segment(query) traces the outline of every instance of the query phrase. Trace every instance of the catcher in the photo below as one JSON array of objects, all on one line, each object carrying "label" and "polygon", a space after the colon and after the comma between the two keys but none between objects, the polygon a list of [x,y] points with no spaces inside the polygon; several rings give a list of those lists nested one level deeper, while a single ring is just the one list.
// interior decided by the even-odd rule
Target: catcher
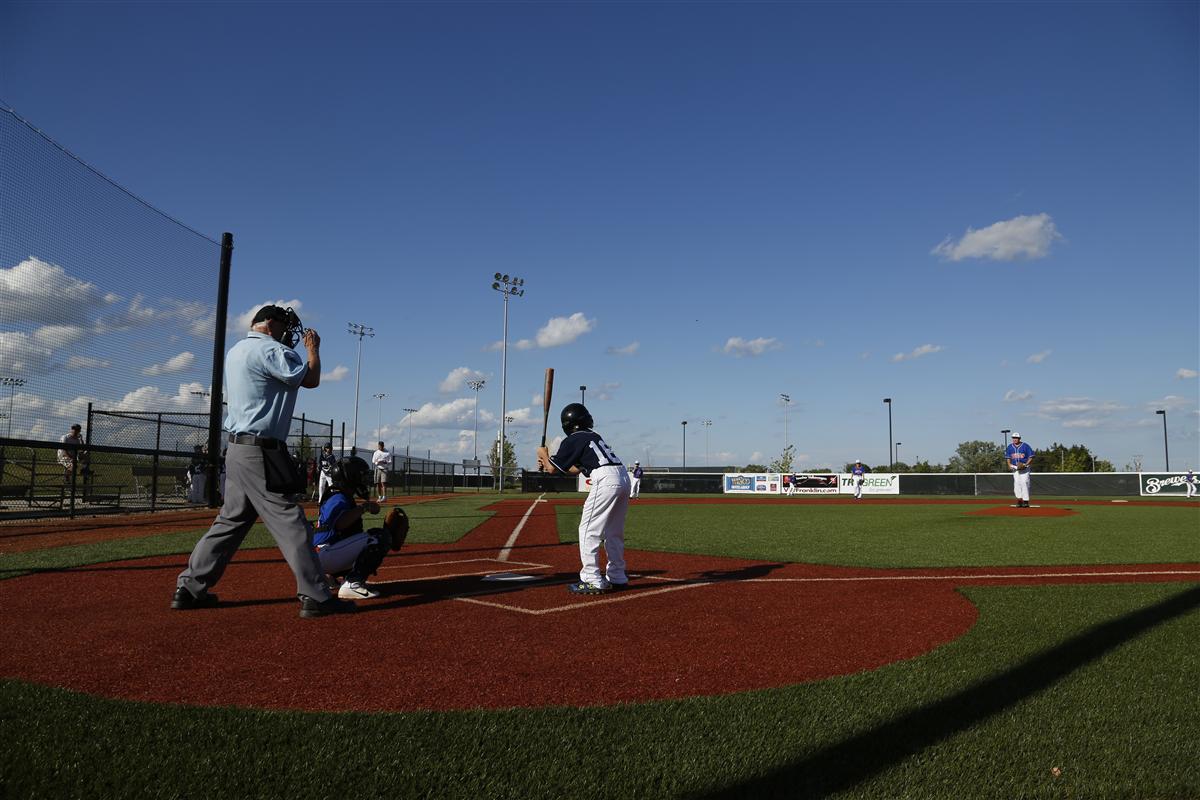
[{"label": "catcher", "polygon": [[[331,493],[321,505],[313,542],[321,569],[334,578],[331,588],[339,577],[344,579],[337,591],[339,599],[368,599],[378,597],[379,592],[367,585],[367,578],[375,573],[389,550],[399,551],[407,537],[409,521],[405,512],[397,506],[389,512],[381,528],[364,529],[362,518],[365,513],[379,514],[380,506],[369,498],[371,469],[367,462],[357,456],[339,461],[332,471]],[[361,506],[355,503],[355,495],[365,500]]]}]

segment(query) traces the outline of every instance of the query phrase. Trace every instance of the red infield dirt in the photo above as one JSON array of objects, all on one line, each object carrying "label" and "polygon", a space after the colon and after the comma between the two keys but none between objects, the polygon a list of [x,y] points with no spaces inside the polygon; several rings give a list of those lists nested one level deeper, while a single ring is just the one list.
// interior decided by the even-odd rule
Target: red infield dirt
[{"label": "red infield dirt", "polygon": [[0,648],[0,675],[110,697],[156,702],[288,709],[365,711],[605,705],[769,688],[868,670],[927,652],[964,634],[976,620],[976,608],[956,588],[968,584],[1198,580],[1200,565],[932,570],[873,570],[631,551],[632,587],[602,596],[578,597],[564,590],[578,568],[577,546],[558,542],[553,503],[520,499],[495,504],[493,517],[452,546],[410,546],[387,559],[375,579],[384,596],[359,603],[358,614],[301,621],[290,572],[275,549],[239,552],[218,587],[219,608],[186,612],[169,610],[169,599],[186,556],[159,557],[89,566],[0,581],[7,639],[22,646]]}]

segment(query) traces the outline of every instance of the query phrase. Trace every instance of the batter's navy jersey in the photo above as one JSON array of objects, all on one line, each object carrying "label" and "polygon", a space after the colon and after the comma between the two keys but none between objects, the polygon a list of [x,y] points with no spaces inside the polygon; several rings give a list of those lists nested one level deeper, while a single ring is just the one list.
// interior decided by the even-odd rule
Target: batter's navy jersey
[{"label": "batter's navy jersey", "polygon": [[588,429],[572,433],[563,440],[557,453],[549,460],[559,471],[567,472],[571,467],[578,466],[585,476],[590,476],[593,470],[606,466],[623,466],[620,460],[599,434]]}]

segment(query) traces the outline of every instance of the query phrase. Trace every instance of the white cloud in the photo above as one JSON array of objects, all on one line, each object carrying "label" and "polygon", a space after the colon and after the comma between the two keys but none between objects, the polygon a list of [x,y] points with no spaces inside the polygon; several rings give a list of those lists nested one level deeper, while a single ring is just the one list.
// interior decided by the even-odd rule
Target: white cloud
[{"label": "white cloud", "polygon": [[9,322],[29,322],[53,325],[83,323],[87,322],[95,312],[117,301],[116,295],[102,293],[94,284],[72,277],[60,266],[31,257],[8,269],[0,269],[0,317]]},{"label": "white cloud", "polygon": [[[397,425],[402,428],[407,426],[411,416],[411,422],[414,427],[462,430],[467,427],[473,427],[475,416],[475,398],[457,398],[445,403],[426,403],[415,412],[404,416]],[[494,423],[495,417],[491,412],[480,409],[479,420],[481,425]],[[509,411],[510,417],[514,413]]]},{"label": "white cloud", "polygon": [[1047,256],[1051,246],[1055,241],[1063,239],[1048,214],[1042,213],[1030,216],[1024,215],[998,222],[979,230],[969,228],[959,241],[955,242],[948,236],[930,252],[944,259],[957,262],[966,258],[983,258],[1002,261],[1043,258]]},{"label": "white cloud", "polygon": [[155,364],[142,370],[143,374],[149,376],[155,376],[179,372],[186,370],[195,362],[195,357],[193,353],[185,351],[169,359],[165,362],[161,364]]},{"label": "white cloud", "polygon": [[1107,420],[1099,418],[1088,418],[1084,417],[1062,421],[1062,427],[1067,428],[1075,428],[1090,429],[1099,427],[1104,424]]},{"label": "white cloud", "polygon": [[48,348],[57,349],[69,346],[83,339],[88,333],[88,329],[74,325],[51,325],[41,327],[34,331],[32,337],[35,342]]},{"label": "white cloud", "polygon": [[762,337],[751,340],[746,340],[740,337],[731,337],[726,342],[721,352],[739,357],[757,357],[768,351],[779,349],[783,346],[779,340],[773,337]]},{"label": "white cloud", "polygon": [[944,347],[940,345],[924,344],[907,353],[898,353],[892,356],[890,360],[894,363],[911,360],[942,351]]},{"label": "white cloud", "polygon": [[531,406],[539,408],[543,406],[543,393],[537,393],[532,396],[531,401]]},{"label": "white cloud", "polygon": [[1007,390],[1003,398],[1004,402],[1020,402],[1032,399],[1034,395],[1032,391],[1026,390],[1022,392],[1018,392],[1015,390]]},{"label": "white cloud", "polygon": [[156,386],[145,386],[128,393],[116,405],[114,410],[123,411],[190,411],[201,412],[208,409],[209,398],[202,395],[197,395],[192,392],[205,392],[208,388],[197,382],[179,384],[176,395],[163,394]]},{"label": "white cloud", "polygon": [[480,379],[485,377],[482,373],[464,366],[453,369],[439,385],[439,391],[443,393],[449,393],[461,390],[466,385],[467,381]]},{"label": "white cloud", "polygon": [[322,381],[340,381],[346,378],[349,373],[348,367],[342,365],[338,365],[328,372],[322,372]]},{"label": "white cloud", "polygon": [[290,300],[267,300],[256,304],[244,312],[233,318],[229,325],[230,330],[240,333],[244,333],[250,329],[252,319],[261,308],[267,305],[275,305],[284,308],[290,307],[300,316],[302,301],[295,299]]},{"label": "white cloud", "polygon": [[0,364],[4,365],[7,371],[17,374],[44,374],[51,369],[53,351],[48,347],[40,345],[23,332],[0,332]]},{"label": "white cloud", "polygon": [[603,401],[608,401],[613,399],[613,394],[616,390],[620,389],[622,384],[618,382],[616,383],[608,383],[596,388],[596,399]]},{"label": "white cloud", "polygon": [[1026,362],[1033,364],[1041,364],[1051,355],[1052,350],[1049,349],[1033,354],[1027,357]]},{"label": "white cloud", "polygon": [[762,464],[765,458],[761,451],[755,451],[750,455],[749,463],[757,463]]},{"label": "white cloud", "polygon": [[1152,411],[1163,409],[1169,411],[1177,411],[1185,409],[1191,409],[1195,407],[1195,403],[1184,397],[1173,395],[1168,395],[1162,399],[1149,402],[1146,405],[1147,410]]},{"label": "white cloud", "polygon": [[1125,406],[1112,401],[1099,401],[1088,398],[1067,397],[1058,399],[1043,401],[1039,406],[1039,414],[1048,418],[1058,418],[1072,415],[1100,413],[1105,414],[1125,410]]},{"label": "white cloud", "polygon": [[582,312],[577,312],[568,317],[556,317],[551,319],[537,332],[536,341],[538,347],[545,348],[560,346],[571,343],[584,334],[590,332],[595,324],[595,320],[588,320]]},{"label": "white cloud", "polygon": [[1184,368],[1180,368],[1176,373],[1176,379],[1187,379],[1196,378],[1200,373],[1195,370]]},{"label": "white cloud", "polygon": [[629,344],[622,347],[611,346],[606,349],[606,353],[610,355],[618,355],[627,356],[636,354],[640,348],[640,344],[637,340]]},{"label": "white cloud", "polygon": [[96,358],[80,356],[70,356],[66,364],[66,368],[72,370],[107,368],[111,366],[111,362],[109,361]]}]

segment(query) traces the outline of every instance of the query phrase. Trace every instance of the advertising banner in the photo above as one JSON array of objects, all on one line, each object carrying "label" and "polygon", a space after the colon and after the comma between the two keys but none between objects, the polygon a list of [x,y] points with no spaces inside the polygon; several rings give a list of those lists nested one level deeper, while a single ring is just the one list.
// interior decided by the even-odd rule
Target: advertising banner
[{"label": "advertising banner", "polygon": [[[864,480],[862,491],[862,495],[899,495],[899,475],[895,473],[868,473],[863,476]],[[840,479],[840,492],[844,494],[855,494],[854,476],[850,474],[841,474]]]},{"label": "advertising banner", "polygon": [[[1184,497],[1187,493],[1187,473],[1144,473],[1139,473],[1140,491],[1141,496],[1177,496]],[[1192,479],[1196,479],[1195,473]]]},{"label": "advertising banner", "polygon": [[825,474],[799,474],[782,476],[782,482],[785,487],[789,484],[794,484],[796,494],[836,494],[838,490],[838,475],[827,473]]},{"label": "advertising banner", "polygon": [[738,494],[778,494],[781,490],[780,475],[765,473],[725,473],[723,477],[723,489],[725,493]]}]

